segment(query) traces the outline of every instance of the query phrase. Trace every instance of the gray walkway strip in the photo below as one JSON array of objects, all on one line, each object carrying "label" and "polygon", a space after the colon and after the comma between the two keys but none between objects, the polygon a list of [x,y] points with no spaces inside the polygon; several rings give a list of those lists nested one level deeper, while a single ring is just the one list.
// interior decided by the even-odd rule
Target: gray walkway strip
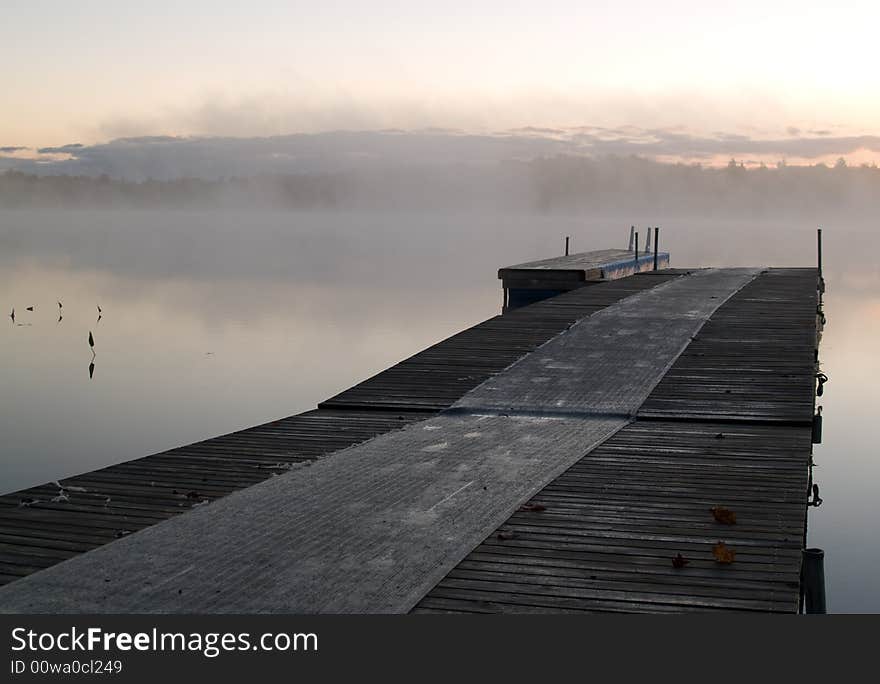
[{"label": "gray walkway strip", "polygon": [[311,466],[269,480],[0,588],[0,611],[11,612],[405,612],[524,501],[624,425],[713,310],[755,275],[751,270],[709,270],[675,280],[629,298],[582,321],[464,397],[452,411],[342,451]]},{"label": "gray walkway strip", "polygon": [[725,301],[759,273],[756,269],[713,269],[695,272],[692,276],[675,279],[633,296],[578,322],[567,331],[555,337],[502,373],[488,380],[464,396],[453,408],[468,411],[489,409],[498,412],[544,414],[606,414],[633,415],[709,316]]}]

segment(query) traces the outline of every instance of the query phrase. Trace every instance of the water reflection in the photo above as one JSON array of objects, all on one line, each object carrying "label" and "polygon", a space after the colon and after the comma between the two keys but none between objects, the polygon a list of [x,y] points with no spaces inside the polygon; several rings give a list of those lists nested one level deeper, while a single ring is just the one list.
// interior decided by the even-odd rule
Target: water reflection
[{"label": "water reflection", "polygon": [[880,368],[874,349],[880,330],[880,279],[877,272],[839,269],[833,276],[826,275],[828,284],[824,305],[830,319],[824,331],[821,349],[823,370],[833,379],[823,389],[822,402],[823,410],[822,443],[814,446],[814,478],[821,487],[821,494],[814,492],[811,500],[824,503],[821,508],[812,508],[809,517],[809,544],[824,549],[829,612],[880,612],[880,593],[874,570],[880,560],[880,547],[869,512],[873,508],[880,471],[871,427],[876,420],[872,411],[880,402],[876,381]]}]

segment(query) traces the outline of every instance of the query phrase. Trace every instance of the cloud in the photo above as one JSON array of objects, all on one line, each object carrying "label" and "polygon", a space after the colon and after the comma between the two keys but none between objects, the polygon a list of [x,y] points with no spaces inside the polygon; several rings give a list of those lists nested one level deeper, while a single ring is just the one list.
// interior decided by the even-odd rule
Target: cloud
[{"label": "cloud", "polygon": [[706,137],[665,130],[648,130],[637,136],[623,136],[611,139],[602,139],[596,135],[580,136],[579,140],[591,153],[608,154],[637,154],[651,158],[661,158],[678,157],[688,159],[708,159],[724,155],[738,157],[747,155],[776,156],[813,160],[834,155],[845,155],[861,150],[880,153],[880,136],[867,135],[857,136],[831,136],[760,139],[738,134],[728,134]]},{"label": "cloud", "polygon": [[41,154],[74,154],[79,152],[86,147],[80,143],[74,143],[58,147],[48,147],[38,148],[37,152]]},{"label": "cloud", "polygon": [[335,132],[252,138],[191,138],[160,136],[124,138],[92,146],[72,145],[39,149],[44,154],[68,154],[70,158],[53,161],[22,160],[16,165],[19,170],[40,173],[61,173],[83,175],[108,175],[130,180],[169,179],[184,177],[213,178],[251,176],[259,174],[316,174],[375,169],[458,164],[492,164],[512,159],[528,159],[565,153],[572,145],[547,137],[520,134],[490,135],[471,135],[447,131],[415,131]]},{"label": "cloud", "polygon": [[563,155],[592,156],[638,156],[654,160],[715,161],[721,158],[760,160],[782,159],[819,161],[863,151],[880,155],[880,135],[838,136],[829,134],[795,135],[791,126],[784,136],[766,138],[722,131],[702,136],[680,128],[658,128],[582,126],[571,129],[526,127],[493,134],[476,134],[447,129],[348,131],[256,137],[181,137],[167,136],[127,137],[96,145],[71,144],[38,149],[43,158],[31,159],[3,158],[0,169],[13,169],[46,174],[103,175],[137,181],[149,179],[248,177],[263,174],[319,174],[367,171],[379,173],[388,169],[458,165],[475,166]]},{"label": "cloud", "polygon": [[29,149],[29,148],[22,146],[0,146],[0,153],[5,154],[10,154]]}]

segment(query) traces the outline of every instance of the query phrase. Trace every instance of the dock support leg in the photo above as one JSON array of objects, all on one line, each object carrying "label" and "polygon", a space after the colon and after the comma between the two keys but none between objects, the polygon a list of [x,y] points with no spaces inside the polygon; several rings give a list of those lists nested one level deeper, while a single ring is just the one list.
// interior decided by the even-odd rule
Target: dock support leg
[{"label": "dock support leg", "polygon": [[803,552],[801,587],[804,613],[809,614],[826,614],[826,606],[824,564],[824,550],[816,548],[806,548]]},{"label": "dock support leg", "polygon": [[654,242],[653,265],[653,269],[654,271],[658,270],[658,253],[659,231],[659,227],[654,227]]}]

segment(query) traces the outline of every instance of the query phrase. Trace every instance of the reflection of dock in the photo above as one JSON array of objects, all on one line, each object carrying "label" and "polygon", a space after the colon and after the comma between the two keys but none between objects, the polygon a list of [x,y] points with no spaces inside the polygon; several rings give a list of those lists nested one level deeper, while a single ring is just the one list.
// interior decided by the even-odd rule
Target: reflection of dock
[{"label": "reflection of dock", "polygon": [[[688,271],[666,269],[601,281],[513,310],[466,330],[347,390],[308,413],[64,480],[65,499],[52,484],[0,497],[0,580],[0,611],[348,612],[455,611],[469,612],[751,610],[791,612],[797,610],[810,458],[816,365],[816,269],[711,269]],[[708,509],[721,505],[736,513],[736,525],[718,524]],[[737,554],[732,564],[717,563],[712,548],[720,541]],[[688,564],[678,569],[671,562],[679,553]]]}]

